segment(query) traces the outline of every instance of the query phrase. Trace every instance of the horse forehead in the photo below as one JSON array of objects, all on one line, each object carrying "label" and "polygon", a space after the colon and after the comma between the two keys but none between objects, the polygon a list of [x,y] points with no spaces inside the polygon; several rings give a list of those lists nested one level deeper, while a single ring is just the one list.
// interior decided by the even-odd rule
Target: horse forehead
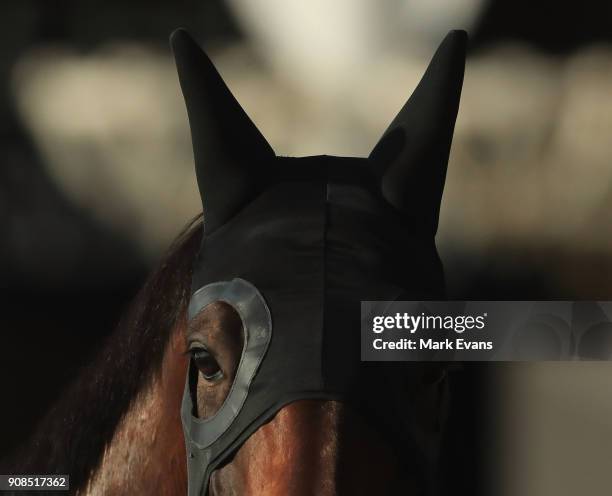
[{"label": "horse forehead", "polygon": [[295,282],[287,278],[310,273],[313,282],[325,264],[360,281],[371,280],[375,274],[390,272],[385,268],[407,252],[414,252],[415,238],[404,222],[377,191],[378,184],[365,159],[321,156],[290,159],[284,159],[279,166],[280,171],[261,193],[247,204],[225,225],[206,237],[194,278],[195,290],[207,282],[235,277],[245,278],[258,285],[264,281],[278,285],[282,282],[295,286]]},{"label": "horse forehead", "polygon": [[[381,221],[388,216],[389,208],[380,193],[380,178],[376,176],[373,166],[368,159],[362,158],[321,155],[306,157],[278,157],[270,171],[270,181],[260,194],[243,211],[242,216],[250,225],[249,234],[254,237],[267,234],[272,235],[279,232],[286,234],[289,229],[293,234],[299,235],[300,230],[306,234],[313,225],[321,226],[332,210],[340,208],[353,210],[357,213],[369,212],[368,217],[379,217]],[[357,225],[360,218],[357,214]]]},{"label": "horse forehead", "polygon": [[[398,250],[406,249],[415,243],[407,224],[381,196],[379,182],[368,159],[347,157],[322,156],[294,158],[279,158],[273,178],[260,194],[246,205],[218,234],[212,236],[208,245],[209,257],[229,259],[234,250],[238,250],[242,259],[247,248],[251,259],[263,255],[267,260],[271,252],[280,257],[301,260],[319,255],[323,247],[331,249],[327,254],[334,255],[336,259],[360,259],[377,261],[382,253],[387,257],[396,258]],[[213,245],[223,245],[222,253],[213,252]],[[218,237],[219,243],[211,242]]]},{"label": "horse forehead", "polygon": [[389,236],[396,237],[398,233],[406,232],[406,228],[369,186],[357,183],[331,182],[324,180],[314,179],[310,181],[298,181],[284,180],[278,182],[264,192],[243,211],[228,231],[233,230],[239,232],[244,242],[250,244],[262,243],[293,248],[314,243],[355,242],[366,245],[371,244],[382,247]]}]

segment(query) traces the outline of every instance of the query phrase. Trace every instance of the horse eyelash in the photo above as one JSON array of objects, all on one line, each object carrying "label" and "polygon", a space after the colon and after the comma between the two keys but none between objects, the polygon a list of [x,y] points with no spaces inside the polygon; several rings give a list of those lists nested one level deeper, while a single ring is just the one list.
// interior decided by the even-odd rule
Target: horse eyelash
[{"label": "horse eyelash", "polygon": [[189,345],[185,350],[180,353],[184,356],[191,356],[192,353],[197,350],[203,350],[207,352],[209,352],[208,349],[203,346],[198,347],[194,347],[190,348]]}]

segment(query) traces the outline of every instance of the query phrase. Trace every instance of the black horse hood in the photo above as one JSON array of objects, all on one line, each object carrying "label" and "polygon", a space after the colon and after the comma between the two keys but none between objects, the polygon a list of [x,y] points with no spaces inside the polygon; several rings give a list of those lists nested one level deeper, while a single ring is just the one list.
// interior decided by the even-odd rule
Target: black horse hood
[{"label": "black horse hood", "polygon": [[301,398],[337,399],[358,405],[379,428],[393,432],[393,437],[409,443],[410,429],[396,426],[389,410],[380,407],[394,392],[379,387],[375,398],[362,398],[364,364],[360,362],[360,300],[431,299],[443,297],[443,273],[434,242],[449,153],[462,85],[467,35],[461,31],[450,32],[439,48],[417,88],[367,159],[324,156],[297,158],[277,157],[268,143],[240,107],[209,60],[184,30],[177,30],[171,38],[191,126],[197,176],[204,211],[204,236],[194,267],[189,317],[193,317],[210,303],[219,299],[230,303],[240,313],[245,329],[245,347],[232,390],[222,408],[210,419],[194,418],[192,383],[187,381],[182,414],[189,459],[189,495],[206,494],[210,473],[284,405]]}]

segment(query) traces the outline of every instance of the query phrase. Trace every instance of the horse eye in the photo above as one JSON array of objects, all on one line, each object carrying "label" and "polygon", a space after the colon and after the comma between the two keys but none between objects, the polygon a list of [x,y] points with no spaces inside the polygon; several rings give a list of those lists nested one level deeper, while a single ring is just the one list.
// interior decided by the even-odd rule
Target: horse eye
[{"label": "horse eye", "polygon": [[190,351],[193,362],[204,378],[208,381],[217,381],[223,377],[223,373],[219,365],[212,355],[204,348],[196,348],[191,350]]}]

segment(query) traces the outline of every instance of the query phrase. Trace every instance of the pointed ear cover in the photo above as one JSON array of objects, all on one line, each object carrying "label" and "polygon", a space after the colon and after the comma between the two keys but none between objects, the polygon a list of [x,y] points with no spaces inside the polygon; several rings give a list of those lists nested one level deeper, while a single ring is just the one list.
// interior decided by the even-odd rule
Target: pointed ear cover
[{"label": "pointed ear cover", "polygon": [[422,79],[410,98],[385,132],[369,157],[382,177],[381,185],[382,193],[386,200],[401,211],[423,223],[424,227],[436,234],[440,205],[456,117],[458,110],[463,79],[466,53],[467,35],[466,31],[451,31],[445,38],[434,55]]},{"label": "pointed ear cover", "polygon": [[210,60],[185,30],[179,28],[170,35],[170,44],[175,57],[180,83],[186,104],[191,130],[197,179],[203,205],[205,234],[209,234],[224,223],[258,191],[267,166],[275,156],[273,150],[233,96]]}]

